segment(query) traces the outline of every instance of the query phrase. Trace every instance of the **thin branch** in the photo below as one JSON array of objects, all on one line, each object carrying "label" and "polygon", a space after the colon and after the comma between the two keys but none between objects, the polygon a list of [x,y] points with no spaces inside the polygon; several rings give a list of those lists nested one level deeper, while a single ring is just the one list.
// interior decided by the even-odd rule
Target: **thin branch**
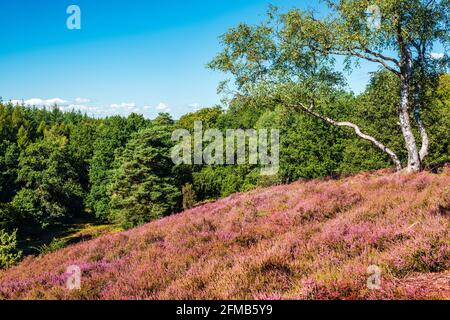
[{"label": "thin branch", "polygon": [[397,171],[402,170],[402,166],[400,161],[397,155],[390,149],[377,140],[373,137],[362,132],[360,128],[357,125],[350,122],[342,122],[336,121],[330,118],[313,111],[313,105],[308,108],[304,104],[300,103],[298,104],[288,104],[289,107],[299,108],[307,113],[324,121],[333,125],[338,126],[349,127],[353,129],[358,136],[364,139],[373,143],[377,147],[384,152],[389,155],[391,159],[394,163]]},{"label": "thin branch", "polygon": [[428,8],[431,4],[435,2],[435,0],[430,0],[426,5],[425,7]]},{"label": "thin branch", "polygon": [[374,52],[367,49],[363,50],[370,54],[379,58],[371,57],[367,55],[357,52],[350,48],[346,50],[321,49],[311,44],[309,46],[314,50],[318,51],[322,53],[326,53],[344,56],[352,55],[357,57],[363,59],[383,65],[386,69],[392,72],[399,77],[401,76],[401,72],[397,70],[388,64],[385,60],[394,62],[398,66],[400,66],[400,62],[394,58],[385,56],[379,53]]},{"label": "thin branch", "polygon": [[367,53],[374,56],[384,60],[390,61],[394,63],[398,66],[400,66],[400,62],[396,59],[392,57],[387,56],[377,52],[367,49],[360,49],[363,50]]},{"label": "thin branch", "polygon": [[373,62],[379,63],[382,65],[388,70],[399,76],[401,75],[401,73],[392,67],[385,61],[381,59],[371,57],[357,52],[352,49],[349,49],[350,54],[351,54],[362,59],[364,59]]}]

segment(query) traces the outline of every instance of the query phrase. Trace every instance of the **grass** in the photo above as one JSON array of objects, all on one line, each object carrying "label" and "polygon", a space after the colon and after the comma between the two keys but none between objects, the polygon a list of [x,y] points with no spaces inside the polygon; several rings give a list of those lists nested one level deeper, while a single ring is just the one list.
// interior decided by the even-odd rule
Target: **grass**
[{"label": "grass", "polygon": [[[385,171],[366,173],[337,180],[317,180],[272,187],[234,195],[216,202],[203,205],[131,230],[104,235],[92,240],[79,243],[45,255],[27,258],[19,265],[0,273],[0,298],[7,299],[450,299],[450,227],[450,169],[445,167],[439,175],[426,172],[411,175],[395,174]],[[70,275],[66,273],[67,266],[76,265],[82,270],[81,290],[67,290],[65,284]],[[381,288],[373,291],[367,287],[368,269],[373,264],[381,269]],[[74,238],[83,237],[82,232]]]},{"label": "grass", "polygon": [[44,230],[46,231],[36,233],[19,243],[19,248],[27,255],[46,254],[63,248],[68,245],[83,241],[91,240],[102,235],[114,232],[123,231],[119,227],[107,224],[97,224],[88,216],[75,218],[70,223],[48,229]]}]

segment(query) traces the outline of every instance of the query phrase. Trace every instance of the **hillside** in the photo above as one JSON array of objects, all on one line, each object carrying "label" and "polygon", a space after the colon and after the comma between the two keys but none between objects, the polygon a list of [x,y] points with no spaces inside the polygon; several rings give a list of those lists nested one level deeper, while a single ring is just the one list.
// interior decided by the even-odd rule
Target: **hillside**
[{"label": "hillside", "polygon": [[[422,173],[413,175],[394,174],[384,171],[362,174],[338,180],[317,180],[256,190],[243,194],[239,194],[174,215],[125,232],[109,234],[93,240],[77,244],[48,255],[28,258],[19,265],[0,273],[0,298],[5,299],[222,299],[355,299],[379,298],[450,299],[449,191],[450,169],[446,167],[441,174]],[[65,290],[66,268],[70,265],[77,265],[82,269],[81,290]],[[368,277],[367,268],[371,265],[377,265],[382,269],[380,290],[368,290],[366,283]]]}]

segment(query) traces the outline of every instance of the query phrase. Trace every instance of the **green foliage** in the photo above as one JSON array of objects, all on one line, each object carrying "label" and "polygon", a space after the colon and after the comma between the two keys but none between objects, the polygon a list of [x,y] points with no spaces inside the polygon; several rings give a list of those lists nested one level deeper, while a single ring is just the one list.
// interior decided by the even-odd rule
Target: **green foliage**
[{"label": "green foliage", "polygon": [[49,244],[45,244],[39,247],[38,250],[39,254],[44,255],[49,253],[54,252],[63,248],[67,246],[67,240],[54,238]]},{"label": "green foliage", "polygon": [[255,128],[260,117],[267,111],[273,111],[274,107],[277,104],[267,96],[260,96],[256,95],[252,96],[240,96],[238,95],[229,101],[229,106],[226,113],[223,114],[217,121],[217,126],[224,130],[231,128],[236,129],[248,129]]},{"label": "green foliage", "polygon": [[7,202],[11,200],[15,193],[17,188],[16,180],[17,176],[18,161],[17,160],[19,156],[19,150],[16,144],[7,140],[3,140],[5,141],[0,142],[0,202]]},{"label": "green foliage", "polygon": [[198,198],[197,200],[205,200],[214,199],[227,196],[233,193],[250,190],[258,184],[258,180],[260,177],[260,172],[258,168],[253,168],[247,165],[238,165],[234,166],[206,166],[201,170],[193,173],[193,184],[195,192]]},{"label": "green foliage", "polygon": [[182,206],[184,210],[192,208],[195,204],[196,200],[196,196],[194,191],[193,188],[192,184],[188,183],[182,187]]},{"label": "green foliage", "polygon": [[141,116],[133,114],[126,119],[118,116],[111,117],[107,119],[99,125],[97,138],[94,143],[92,160],[90,161],[89,174],[90,190],[86,200],[86,206],[102,221],[110,221],[110,198],[108,193],[108,189],[111,183],[111,178],[114,167],[114,158],[120,156],[123,149],[133,133],[146,126],[146,120]]},{"label": "green foliage", "polygon": [[16,236],[17,230],[16,230],[9,234],[3,230],[0,229],[0,269],[6,268],[10,267],[22,259],[22,252],[17,250],[17,241]]},{"label": "green foliage", "polygon": [[164,113],[159,113],[157,117],[152,121],[153,123],[153,124],[162,126],[166,125],[170,125],[174,124],[174,122],[170,114],[168,113],[162,112]]},{"label": "green foliage", "polygon": [[204,129],[214,128],[217,127],[217,122],[223,114],[223,111],[220,106],[217,106],[212,108],[204,108],[198,111],[186,114],[181,117],[174,125],[174,129],[185,129],[191,131],[193,131],[195,121],[201,121]]},{"label": "green foliage", "polygon": [[76,124],[70,124],[68,130],[69,142],[67,148],[74,167],[78,174],[80,183],[86,193],[89,188],[89,164],[92,159],[94,151],[94,143],[97,137],[97,127],[99,126],[98,122],[91,120],[85,120]]},{"label": "green foliage", "polygon": [[[399,79],[389,72],[382,70],[374,74],[369,84],[364,92],[357,97],[352,104],[352,108],[342,114],[341,119],[346,119],[355,123],[366,133],[372,136],[395,152],[403,162],[406,162],[407,154],[404,149],[404,142],[398,121],[397,110],[399,98]],[[343,154],[343,160],[339,167],[339,172],[346,173],[354,173],[358,172],[378,169],[391,166],[390,158],[378,149],[374,148],[371,143],[360,139],[353,135],[349,135],[346,139]]]},{"label": "green foliage", "polygon": [[[350,112],[341,115],[345,118],[358,123],[362,130],[375,137],[384,144],[389,146],[400,158],[405,163],[407,158],[396,112],[399,98],[399,79],[387,71],[379,71],[374,75],[365,91],[357,97],[356,102]],[[436,90],[430,90],[427,94],[427,103],[423,109],[423,120],[427,127],[430,141],[430,154],[425,160],[425,165],[431,165],[445,162],[449,160],[450,124],[449,120],[450,104],[448,75],[442,75]],[[373,148],[369,143],[353,137],[349,137],[345,144],[343,159],[339,171],[343,173],[351,173],[382,168],[390,165],[389,158],[383,153]],[[415,130],[416,139],[420,139],[418,130]]]},{"label": "green foliage", "polygon": [[285,181],[293,181],[301,178],[305,179],[309,179],[333,175],[337,173],[339,164],[342,158],[343,142],[344,133],[339,129],[330,126],[317,119],[308,116],[303,114],[295,113],[287,115],[282,121],[282,143],[280,151],[280,174]]},{"label": "green foliage", "polygon": [[[418,170],[421,162],[414,133],[408,120],[408,112],[416,119],[417,127],[421,126],[421,112],[427,99],[418,88],[428,88],[446,68],[449,59],[439,60],[430,58],[431,50],[435,44],[448,42],[448,23],[449,1],[393,0],[377,0],[369,3],[364,0],[328,0],[329,14],[320,18],[315,17],[313,12],[295,9],[281,15],[272,7],[267,20],[257,25],[240,24],[221,37],[223,49],[209,64],[210,68],[228,73],[233,77],[238,92],[234,94],[234,101],[258,96],[281,103],[293,110],[299,109],[331,124],[350,127],[359,122],[337,124],[333,119],[344,121],[339,114],[348,114],[345,108],[338,114],[332,108],[337,107],[328,99],[344,88],[342,74],[334,70],[335,55],[344,56],[346,68],[350,69],[353,63],[362,60],[377,63],[402,82],[403,96],[400,100],[400,85],[391,83],[372,88],[374,92],[368,92],[366,96],[376,95],[385,87],[389,87],[387,98],[396,97],[397,113],[403,128],[394,127],[396,122],[387,121],[381,134],[396,148],[399,144],[399,137],[404,139],[408,156],[404,156],[405,148],[401,148],[398,156],[386,151],[399,169],[398,158],[408,159],[408,170]],[[357,112],[351,112],[349,117],[366,123],[383,113],[392,116],[391,101],[375,106],[368,100],[369,106],[359,105]],[[354,165],[343,166],[341,170],[353,172],[358,169],[351,167],[376,168],[384,162],[385,158],[372,151],[376,161],[364,161],[364,157],[356,156]],[[367,14],[370,5],[380,9],[382,16],[379,27],[371,27]],[[388,151],[386,147],[374,142],[380,150]],[[354,143],[346,152],[351,153],[355,152]],[[366,150],[367,143],[356,142]],[[422,128],[420,137],[427,140]]]},{"label": "green foliage", "polygon": [[26,148],[30,143],[29,132],[28,134],[27,128],[26,130],[24,126],[21,126],[17,134],[17,143],[20,149],[22,150]]},{"label": "green foliage", "polygon": [[430,136],[430,154],[426,163],[430,166],[450,161],[450,75],[446,74],[440,77],[440,80],[436,90],[430,90],[427,94],[429,97],[429,102],[424,110],[424,122],[429,126]]},{"label": "green foliage", "polygon": [[61,141],[44,139],[29,145],[19,158],[19,167],[17,181],[22,188],[15,196],[12,202],[22,218],[39,226],[44,228],[51,224],[60,222],[69,217],[82,210],[83,191],[78,181],[77,174],[68,160],[66,147]]},{"label": "green foliage", "polygon": [[111,212],[116,222],[126,228],[133,227],[168,214],[178,209],[180,197],[180,191],[175,185],[172,170],[173,165],[170,157],[171,139],[170,129],[165,126],[155,126],[139,131],[128,143],[124,151],[116,160],[118,164],[110,189],[111,199]]},{"label": "green foliage", "polygon": [[1,203],[0,201],[0,229],[5,230],[10,230],[17,227],[19,223],[20,219],[21,220],[17,212],[14,207],[11,203]]}]

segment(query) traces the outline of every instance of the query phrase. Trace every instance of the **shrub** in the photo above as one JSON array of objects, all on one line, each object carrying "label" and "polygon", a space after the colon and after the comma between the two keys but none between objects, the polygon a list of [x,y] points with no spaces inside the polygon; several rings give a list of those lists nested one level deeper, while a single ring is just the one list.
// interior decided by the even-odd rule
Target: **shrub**
[{"label": "shrub", "polygon": [[6,230],[10,230],[19,224],[20,220],[20,217],[11,203],[0,203],[0,229]]},{"label": "shrub", "polygon": [[67,244],[67,240],[54,238],[49,244],[45,244],[39,247],[38,250],[40,254],[47,254],[58,250],[64,248]]},{"label": "shrub", "polygon": [[22,252],[17,249],[17,241],[16,236],[17,230],[16,230],[9,234],[5,230],[0,230],[0,269],[7,268],[11,267],[13,265],[17,262],[22,258]]},{"label": "shrub", "polygon": [[182,187],[182,195],[183,199],[182,202],[183,208],[184,210],[192,208],[195,204],[196,198],[195,192],[194,192],[192,184],[187,183],[187,184]]}]

